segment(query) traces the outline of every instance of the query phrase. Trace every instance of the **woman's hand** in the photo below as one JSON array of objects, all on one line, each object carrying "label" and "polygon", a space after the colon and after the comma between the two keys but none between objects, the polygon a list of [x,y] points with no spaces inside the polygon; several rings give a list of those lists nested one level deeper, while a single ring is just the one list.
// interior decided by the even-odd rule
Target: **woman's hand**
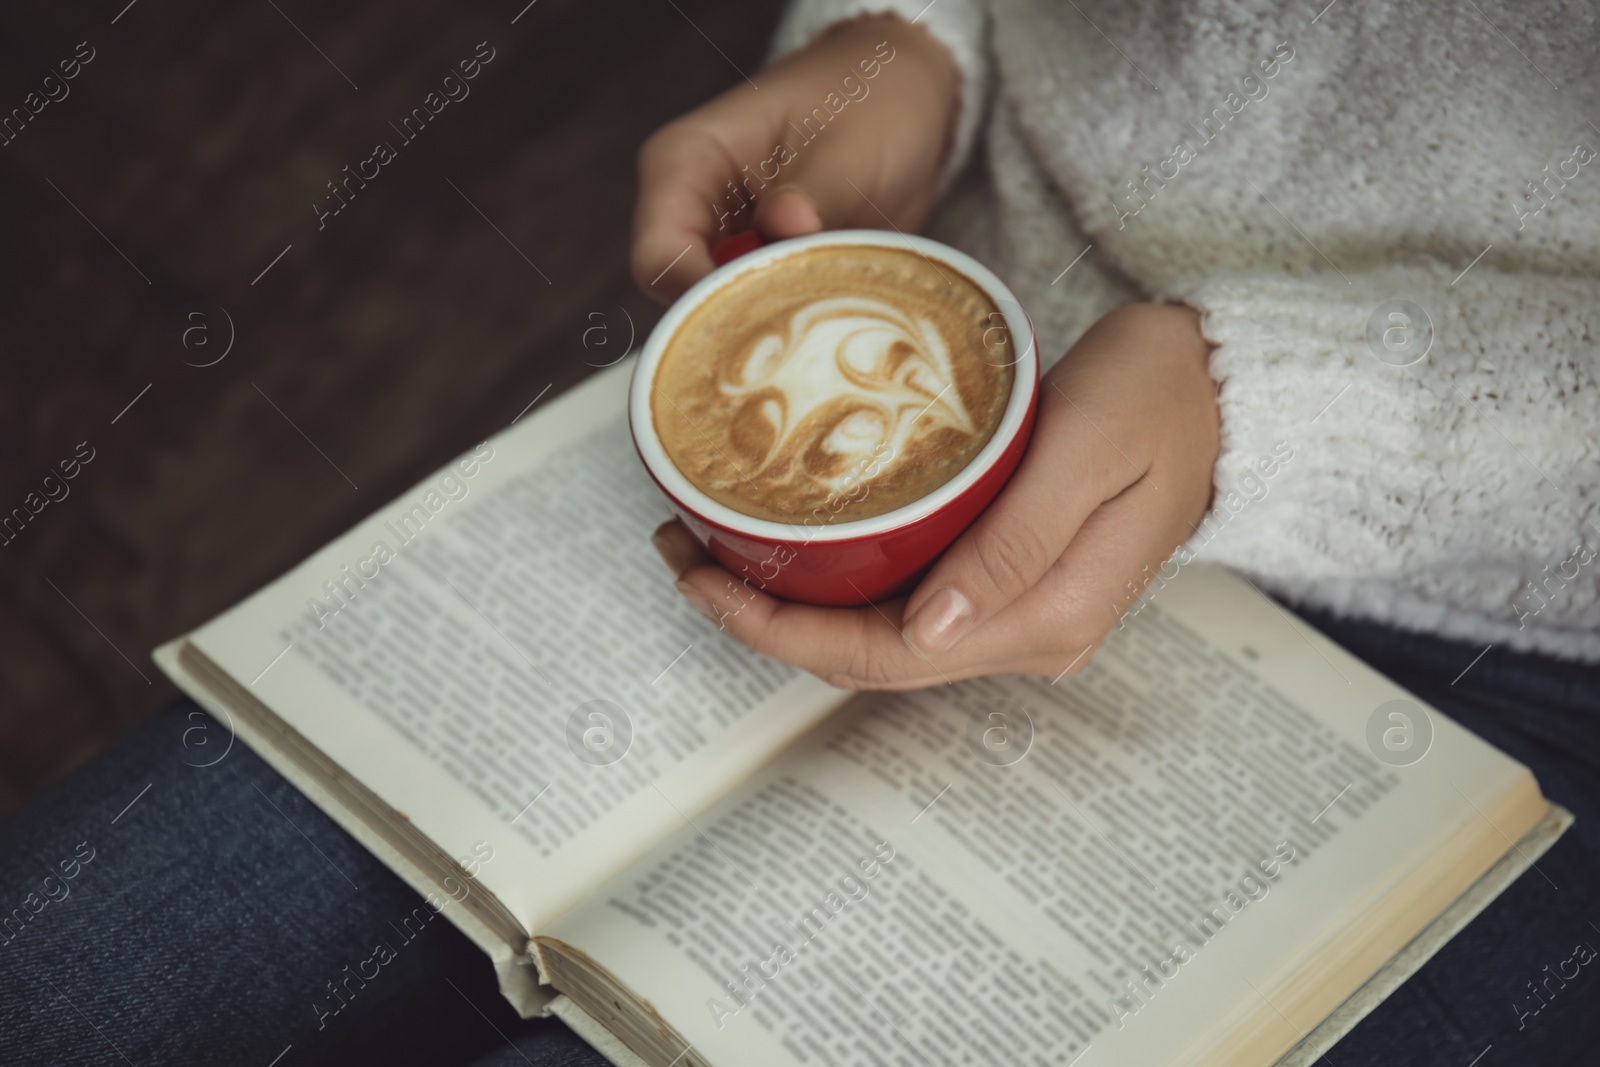
[{"label": "woman's hand", "polygon": [[1096,323],[1043,380],[1035,432],[1023,461],[999,497],[934,566],[909,599],[854,609],[792,604],[749,592],[711,559],[679,522],[658,529],[655,542],[686,599],[748,646],[846,688],[901,689],[996,673],[1028,673],[1052,677],[1081,668],[1156,570],[1198,525],[1210,501],[1212,470],[1219,448],[1219,413],[1198,314],[1187,307],[1139,304],[1119,308]]},{"label": "woman's hand", "polygon": [[894,15],[876,15],[845,22],[756,75],[756,86],[741,84],[655,132],[641,147],[632,254],[632,277],[648,296],[668,303],[714,267],[708,249],[714,241],[752,227],[767,241],[843,227],[918,229],[933,203],[953,126],[959,75],[947,50],[923,30]]}]

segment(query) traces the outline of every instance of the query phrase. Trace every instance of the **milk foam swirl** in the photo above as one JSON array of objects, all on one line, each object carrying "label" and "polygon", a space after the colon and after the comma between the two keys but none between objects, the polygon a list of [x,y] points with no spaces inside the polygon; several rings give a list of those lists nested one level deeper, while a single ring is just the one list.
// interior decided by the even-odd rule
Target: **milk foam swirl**
[{"label": "milk foam swirl", "polygon": [[799,251],[736,277],[688,312],[671,335],[655,372],[651,410],[656,431],[673,465],[710,498],[752,517],[808,525],[848,522],[905,507],[952,479],[982,451],[1005,415],[1015,377],[1010,363],[990,359],[990,331],[997,308],[981,287],[958,272],[936,266],[914,251],[873,245],[839,245]]},{"label": "milk foam swirl", "polygon": [[755,469],[743,472],[753,478],[785,476],[781,468],[790,465],[830,492],[849,491],[870,471],[874,476],[916,450],[915,444],[946,428],[969,438],[977,431],[955,384],[949,349],[935,324],[875,298],[839,297],[813,301],[794,314],[785,333],[764,335],[752,346],[731,380],[718,382],[722,395],[739,404],[735,439],[763,444]]}]

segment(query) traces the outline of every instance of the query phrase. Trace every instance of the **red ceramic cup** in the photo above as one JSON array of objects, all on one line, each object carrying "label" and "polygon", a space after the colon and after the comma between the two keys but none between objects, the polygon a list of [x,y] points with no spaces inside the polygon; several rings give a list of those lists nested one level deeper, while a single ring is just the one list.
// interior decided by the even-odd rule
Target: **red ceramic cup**
[{"label": "red ceramic cup", "polygon": [[[643,347],[631,384],[630,423],[635,444],[647,470],[689,530],[740,583],[786,599],[824,605],[858,605],[908,593],[926,570],[1000,492],[1023,456],[1035,421],[1040,370],[1031,323],[1011,290],[987,268],[965,254],[929,239],[882,231],[834,231],[758,247],[721,266],[685,293],[662,318]],[[672,463],[656,435],[651,405],[654,377],[666,344],[691,310],[710,299],[729,282],[797,251],[830,245],[872,245],[913,250],[943,269],[957,271],[982,288],[1000,310],[993,328],[1006,331],[1015,368],[1010,401],[993,436],[975,458],[955,477],[912,504],[869,518],[830,524],[786,524],[750,517],[716,501],[697,489]]]}]

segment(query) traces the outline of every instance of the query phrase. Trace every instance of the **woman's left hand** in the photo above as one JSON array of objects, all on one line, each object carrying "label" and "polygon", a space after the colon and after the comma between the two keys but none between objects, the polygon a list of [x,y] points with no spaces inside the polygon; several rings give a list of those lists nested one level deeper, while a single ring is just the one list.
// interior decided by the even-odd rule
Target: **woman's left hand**
[{"label": "woman's left hand", "polygon": [[810,671],[836,687],[901,690],[996,673],[1026,673],[1052,677],[1081,668],[1153,574],[1197,526],[1210,501],[1212,473],[1219,447],[1219,414],[1198,314],[1187,307],[1136,303],[1118,309],[1097,322],[1043,379],[1033,439],[1017,471],[997,499],[938,561],[909,598],[858,608],[820,607],[787,602],[750,590],[714,562],[678,521],[658,529],[654,540],[685,598],[751,649]]}]

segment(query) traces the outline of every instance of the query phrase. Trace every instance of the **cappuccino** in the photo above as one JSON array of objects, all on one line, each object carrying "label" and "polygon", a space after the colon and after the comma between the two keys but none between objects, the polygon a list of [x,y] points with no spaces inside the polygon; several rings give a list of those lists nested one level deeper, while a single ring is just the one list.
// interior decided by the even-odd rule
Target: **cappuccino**
[{"label": "cappuccino", "polygon": [[925,497],[961,472],[991,439],[1009,404],[1016,360],[1002,314],[981,287],[948,265],[934,263],[915,252],[874,245],[834,245],[797,252],[741,274],[690,312],[667,342],[654,377],[650,407],[657,436],[673,464],[700,492],[745,515],[790,524],[830,524],[877,516]]}]

